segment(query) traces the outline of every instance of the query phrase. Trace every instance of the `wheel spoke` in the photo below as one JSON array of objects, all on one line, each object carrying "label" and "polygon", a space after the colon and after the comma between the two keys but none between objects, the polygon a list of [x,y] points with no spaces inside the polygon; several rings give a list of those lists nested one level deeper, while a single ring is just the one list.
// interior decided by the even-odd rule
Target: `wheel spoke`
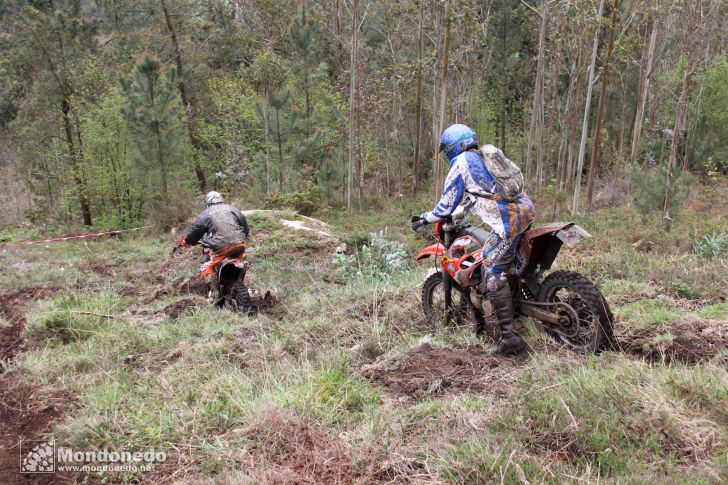
[{"label": "wheel spoke", "polygon": [[556,287],[551,292],[548,301],[555,303],[562,303],[571,306],[575,312],[578,319],[574,324],[579,325],[575,337],[560,337],[567,343],[575,347],[582,347],[589,344],[592,338],[592,334],[596,329],[595,317],[588,303],[578,293],[567,287]]}]

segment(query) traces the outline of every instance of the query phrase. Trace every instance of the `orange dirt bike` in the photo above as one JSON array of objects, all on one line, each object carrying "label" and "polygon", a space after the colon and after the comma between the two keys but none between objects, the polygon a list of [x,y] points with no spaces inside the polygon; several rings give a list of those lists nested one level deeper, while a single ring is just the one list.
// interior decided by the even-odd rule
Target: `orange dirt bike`
[{"label": "orange dirt bike", "polygon": [[[216,266],[216,275],[211,284],[207,283],[207,296],[209,302],[221,308],[226,307],[234,311],[244,312],[248,314],[252,313],[254,309],[250,294],[248,289],[244,283],[244,279],[248,268],[248,263],[244,261],[245,250],[241,249],[238,253],[234,253],[227,257]],[[206,261],[209,260],[209,255],[210,249],[203,244],[200,244],[206,257]]]},{"label": "orange dirt bike", "polygon": [[[554,271],[543,279],[544,272],[550,269],[563,244],[571,248],[591,235],[573,223],[547,223],[535,229],[527,230],[522,238],[514,262],[507,275],[513,295],[515,314],[531,317],[540,322],[540,328],[558,341],[574,349],[586,352],[597,352],[609,346],[613,333],[613,316],[604,297],[596,286],[581,274],[569,271]],[[474,321],[477,333],[491,333],[491,304],[479,289],[485,287],[481,284],[482,247],[488,235],[485,230],[469,225],[464,214],[473,205],[472,200],[464,206],[459,206],[452,215],[436,224],[437,242],[421,250],[416,257],[417,261],[434,257],[436,271],[425,280],[422,291],[422,306],[426,316],[435,320],[463,322],[464,318]]]}]

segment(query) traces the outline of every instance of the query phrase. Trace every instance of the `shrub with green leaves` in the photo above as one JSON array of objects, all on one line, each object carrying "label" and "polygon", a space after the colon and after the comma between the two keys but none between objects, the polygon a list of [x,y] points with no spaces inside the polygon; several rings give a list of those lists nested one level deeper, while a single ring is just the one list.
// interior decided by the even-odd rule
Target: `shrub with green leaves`
[{"label": "shrub with green leaves", "polygon": [[306,189],[301,191],[275,194],[268,197],[264,202],[263,207],[267,209],[278,209],[293,208],[301,214],[308,216],[312,215],[314,211],[320,207],[321,203],[321,190],[317,187],[311,186]]},{"label": "shrub with green leaves", "polygon": [[728,247],[728,233],[722,233],[716,232],[714,233],[706,234],[694,241],[694,245],[693,246],[695,254],[705,259],[712,259],[724,256]]},{"label": "shrub with green leaves", "polygon": [[386,280],[395,274],[400,273],[408,267],[408,261],[406,248],[404,244],[399,242],[386,239],[386,230],[369,234],[369,240],[361,249],[358,255],[354,256],[339,254],[334,255],[333,263],[341,272],[348,276],[355,276],[377,280]]},{"label": "shrub with green leaves", "polygon": [[[638,165],[630,176],[635,187],[635,192],[633,202],[634,206],[641,214],[646,215],[661,211],[664,203],[667,184],[667,167],[659,167],[654,170],[642,170]],[[672,211],[677,211],[689,197],[691,187],[695,184],[695,179],[689,172],[678,172],[674,177],[669,196],[669,206]]]}]

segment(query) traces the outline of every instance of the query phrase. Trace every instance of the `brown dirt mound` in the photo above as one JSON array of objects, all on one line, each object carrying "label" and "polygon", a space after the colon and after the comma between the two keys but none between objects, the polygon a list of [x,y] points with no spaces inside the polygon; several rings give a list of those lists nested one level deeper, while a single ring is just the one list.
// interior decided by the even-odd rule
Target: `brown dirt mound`
[{"label": "brown dirt mound", "polygon": [[194,268],[199,268],[202,258],[202,251],[198,248],[181,248],[170,253],[166,259],[162,260],[158,266],[152,271],[156,274],[167,275],[172,275],[176,273],[186,272]]},{"label": "brown dirt mound", "polygon": [[418,400],[427,396],[436,396],[452,393],[466,392],[491,394],[500,397],[508,395],[515,380],[515,368],[523,359],[509,359],[491,355],[478,345],[460,349],[434,347],[427,342],[408,351],[399,362],[379,362],[362,369],[362,375],[383,388],[390,394],[396,397]]},{"label": "brown dirt mound", "polygon": [[7,326],[0,326],[0,360],[10,359],[23,349],[25,344],[25,339],[23,332],[26,321],[26,312],[29,305],[33,300],[50,297],[58,291],[56,287],[40,286],[38,287],[27,287],[19,289],[9,290],[0,293],[0,314],[10,324]]},{"label": "brown dirt mound", "polygon": [[28,475],[19,473],[20,459],[19,444],[21,440],[42,440],[44,434],[50,432],[54,422],[61,418],[72,399],[72,394],[65,392],[59,392],[48,395],[43,394],[40,387],[18,383],[17,376],[8,374],[0,378],[0,444],[0,481],[4,484],[16,484],[39,483],[44,484],[69,483],[73,481],[70,476],[59,474],[44,474]]},{"label": "brown dirt mound", "polygon": [[180,299],[167,305],[161,312],[167,315],[172,319],[176,319],[185,314],[190,312],[195,308],[208,305],[207,300],[196,296],[193,296]]},{"label": "brown dirt mound", "polygon": [[256,295],[252,297],[252,302],[254,311],[275,318],[282,318],[290,312],[279,302],[278,298],[269,291],[266,291],[263,296]]},{"label": "brown dirt mound", "polygon": [[633,331],[629,330],[617,337],[618,348],[626,352],[651,361],[680,362],[692,364],[711,360],[720,353],[728,351],[728,321],[721,322],[711,321],[678,321],[666,326],[655,326]]},{"label": "brown dirt mound", "polygon": [[250,456],[251,466],[247,468],[253,478],[263,483],[315,483],[330,484],[353,483],[382,483],[393,479],[388,470],[382,469],[375,457],[359,450],[353,450],[351,445],[322,426],[303,423],[298,419],[279,410],[271,410],[262,423],[246,430],[245,435],[254,443],[247,450]]}]

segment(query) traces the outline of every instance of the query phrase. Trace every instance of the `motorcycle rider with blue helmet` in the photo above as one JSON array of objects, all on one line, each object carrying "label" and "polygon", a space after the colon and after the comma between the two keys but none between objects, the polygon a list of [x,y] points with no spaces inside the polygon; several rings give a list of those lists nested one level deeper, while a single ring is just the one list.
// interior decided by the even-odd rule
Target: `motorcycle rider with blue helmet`
[{"label": "motorcycle rider with blue helmet", "polygon": [[485,145],[480,151],[477,136],[471,128],[462,124],[454,124],[444,131],[441,138],[439,148],[447,157],[450,163],[450,169],[445,181],[444,188],[440,201],[432,211],[413,217],[412,226],[417,232],[426,224],[436,222],[452,214],[462,201],[466,193],[476,195],[472,211],[491,227],[491,231],[483,245],[483,263],[481,267],[481,289],[492,303],[501,331],[501,339],[494,352],[506,355],[517,355],[528,349],[520,335],[513,328],[513,303],[511,291],[505,272],[513,263],[522,235],[535,218],[535,211],[531,200],[525,191],[513,198],[503,199],[496,194],[496,180],[486,167],[483,156],[505,157],[502,151],[493,145]]}]

